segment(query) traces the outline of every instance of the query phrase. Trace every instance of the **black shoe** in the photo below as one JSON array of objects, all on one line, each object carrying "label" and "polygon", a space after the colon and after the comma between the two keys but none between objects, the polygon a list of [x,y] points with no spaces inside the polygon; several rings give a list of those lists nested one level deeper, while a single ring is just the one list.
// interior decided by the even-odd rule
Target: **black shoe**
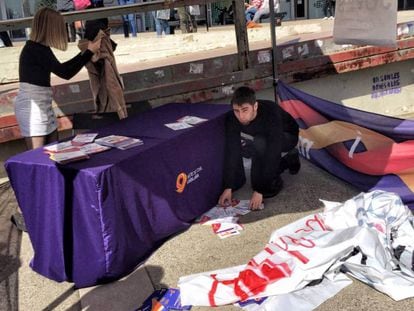
[{"label": "black shoe", "polygon": [[277,179],[272,182],[271,189],[268,191],[262,193],[264,199],[265,198],[270,198],[276,196],[283,188],[283,181],[279,176]]},{"label": "black shoe", "polygon": [[11,222],[15,225],[18,230],[22,231],[27,232],[27,229],[24,220],[23,216],[21,213],[17,212],[11,216]]},{"label": "black shoe", "polygon": [[279,172],[277,173],[282,174],[287,168],[288,170],[288,164],[286,158],[286,156],[282,157],[281,157],[279,165]]},{"label": "black shoe", "polygon": [[290,174],[293,175],[297,174],[300,170],[301,166],[299,157],[299,153],[297,149],[295,148],[288,152],[288,154],[284,157],[286,160],[288,169]]}]

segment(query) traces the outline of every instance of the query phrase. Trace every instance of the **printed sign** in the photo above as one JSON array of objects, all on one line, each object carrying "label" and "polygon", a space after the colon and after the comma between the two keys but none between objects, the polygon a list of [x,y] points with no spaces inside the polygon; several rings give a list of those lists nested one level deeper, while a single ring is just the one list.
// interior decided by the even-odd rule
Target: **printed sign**
[{"label": "printed sign", "polygon": [[390,46],[395,46],[397,34],[397,11],[398,1],[392,0],[337,0],[333,36],[334,34],[334,43],[339,44],[369,45]]}]

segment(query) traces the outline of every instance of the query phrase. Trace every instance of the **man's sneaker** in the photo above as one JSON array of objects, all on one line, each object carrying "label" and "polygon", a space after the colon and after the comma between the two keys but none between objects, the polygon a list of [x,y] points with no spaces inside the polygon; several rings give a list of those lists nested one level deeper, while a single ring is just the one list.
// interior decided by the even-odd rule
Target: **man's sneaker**
[{"label": "man's sneaker", "polygon": [[262,194],[264,199],[265,198],[270,198],[275,196],[282,190],[283,186],[283,180],[279,177],[273,181],[269,191],[263,192]]},{"label": "man's sneaker", "polygon": [[295,148],[291,150],[290,150],[286,156],[284,157],[286,160],[289,171],[290,174],[294,175],[298,173],[300,169],[301,166],[299,157],[299,153],[297,149]]},{"label": "man's sneaker", "polygon": [[288,164],[286,159],[286,155],[282,157],[281,157],[279,165],[279,169],[278,173],[281,174],[287,169],[288,169]]},{"label": "man's sneaker", "polygon": [[249,21],[247,24],[247,28],[254,28],[258,27],[256,23],[252,21]]}]

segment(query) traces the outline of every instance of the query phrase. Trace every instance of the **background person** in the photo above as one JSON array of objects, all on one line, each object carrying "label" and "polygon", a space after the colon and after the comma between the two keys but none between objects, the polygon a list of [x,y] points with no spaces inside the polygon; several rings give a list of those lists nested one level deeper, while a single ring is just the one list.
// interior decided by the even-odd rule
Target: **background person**
[{"label": "background person", "polygon": [[254,16],[259,9],[262,5],[263,4],[263,0],[250,0],[249,3],[245,3],[245,12],[246,24],[248,28],[250,28],[249,25],[252,21]]},{"label": "background person", "polygon": [[[252,20],[252,26],[256,26],[255,24],[259,23],[262,16],[267,15],[270,13],[270,7],[269,0],[264,0],[262,5],[256,12]],[[279,13],[280,11],[280,0],[272,0],[274,1],[274,5],[275,13]]]},{"label": "background person", "polygon": [[324,18],[322,19],[334,19],[335,11],[334,13],[336,0],[324,0],[323,7]]},{"label": "background person", "polygon": [[152,15],[154,19],[156,32],[158,37],[161,37],[163,32],[164,32],[165,36],[170,34],[170,27],[168,23],[169,18],[170,20],[170,16],[171,12],[169,8],[164,10],[152,11]]},{"label": "background person", "polygon": [[[123,23],[124,35],[125,37],[129,37],[129,32],[131,32],[133,37],[137,37],[137,26],[135,13],[131,13],[129,14],[121,16],[123,17]],[[118,5],[135,4],[136,0],[118,0]]]},{"label": "background person", "polygon": [[[284,185],[280,175],[287,167],[291,174],[296,174],[300,168],[299,156],[295,146],[297,145],[299,128],[295,120],[277,104],[271,101],[262,100],[256,101],[255,91],[248,87],[239,87],[234,93],[231,102],[233,110],[226,114],[226,140],[223,178],[224,176],[224,190],[219,199],[219,205],[228,207],[232,198],[232,192],[242,187],[246,180],[245,175],[242,156],[244,155],[252,158],[251,175],[251,184],[253,192],[250,202],[250,208],[254,210],[259,208],[264,198],[268,198],[277,195]],[[282,152],[286,152],[285,156],[282,159]]]},{"label": "background person", "polygon": [[[56,3],[56,7],[57,11],[62,12],[67,12],[74,11],[75,9],[74,5],[73,0],[57,0]],[[69,22],[71,23],[66,23],[66,25],[68,32],[68,41],[71,42],[75,42],[76,40],[76,31],[75,22]]]},{"label": "background person", "polygon": [[197,24],[195,16],[200,14],[199,6],[197,5],[193,5],[195,6],[187,6],[179,7],[177,8],[177,12],[179,16],[181,33],[190,33],[197,32]]},{"label": "background person", "polygon": [[3,44],[3,47],[12,47],[13,45],[9,35],[7,31],[1,31],[0,34],[0,38]]},{"label": "background person", "polygon": [[58,140],[57,127],[57,120],[52,108],[52,91],[50,83],[52,72],[58,76],[65,79],[70,79],[90,60],[93,55],[100,48],[100,41],[93,42],[89,42],[88,48],[84,53],[80,53],[70,60],[64,63],[60,63],[52,52],[51,47],[63,50],[67,50],[67,34],[64,19],[60,13],[50,8],[42,8],[35,14],[32,25],[32,31],[28,40],[22,50],[19,61],[19,76],[20,84],[18,93],[15,102],[15,113],[22,136],[25,137],[26,144],[29,149],[33,149],[54,141]]}]

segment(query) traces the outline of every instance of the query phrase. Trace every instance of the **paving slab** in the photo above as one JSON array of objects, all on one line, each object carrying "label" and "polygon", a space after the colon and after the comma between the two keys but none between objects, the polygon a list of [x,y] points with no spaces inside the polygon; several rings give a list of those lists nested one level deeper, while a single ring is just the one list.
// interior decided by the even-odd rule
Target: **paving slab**
[{"label": "paving slab", "polygon": [[[142,265],[129,275],[115,282],[107,284],[87,288],[79,289],[79,293],[81,302],[81,309],[91,311],[133,310],[137,309],[148,296],[154,291],[153,282],[147,271],[158,270],[162,269],[159,267],[144,266]],[[160,284],[156,278],[155,283]]]}]

